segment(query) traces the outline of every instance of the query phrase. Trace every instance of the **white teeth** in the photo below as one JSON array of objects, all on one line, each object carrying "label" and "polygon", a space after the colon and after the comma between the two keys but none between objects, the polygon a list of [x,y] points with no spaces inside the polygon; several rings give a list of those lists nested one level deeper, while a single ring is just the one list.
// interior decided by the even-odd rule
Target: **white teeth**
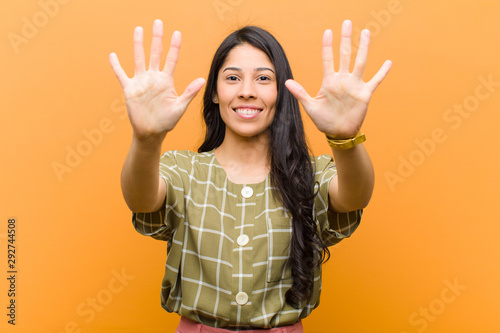
[{"label": "white teeth", "polygon": [[254,109],[235,109],[236,112],[240,114],[249,115],[258,113],[262,110]]}]

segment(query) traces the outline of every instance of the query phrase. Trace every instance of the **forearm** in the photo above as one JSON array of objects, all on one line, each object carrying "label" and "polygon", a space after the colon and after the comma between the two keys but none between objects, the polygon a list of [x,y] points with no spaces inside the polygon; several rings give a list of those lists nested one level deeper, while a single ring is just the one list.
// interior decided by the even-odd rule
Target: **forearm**
[{"label": "forearm", "polygon": [[344,212],[365,208],[370,200],[373,191],[374,183],[374,170],[369,156],[363,144],[356,145],[356,147],[346,150],[331,149],[335,160],[337,171],[337,177],[331,182],[329,191],[331,203],[335,211]]},{"label": "forearm", "polygon": [[130,149],[122,169],[121,178],[122,193],[127,204],[131,211],[136,212],[150,212],[160,209],[165,197],[165,185],[161,183],[159,175],[159,163],[161,155],[161,144],[162,140],[154,140],[146,141],[137,139],[134,135]]}]

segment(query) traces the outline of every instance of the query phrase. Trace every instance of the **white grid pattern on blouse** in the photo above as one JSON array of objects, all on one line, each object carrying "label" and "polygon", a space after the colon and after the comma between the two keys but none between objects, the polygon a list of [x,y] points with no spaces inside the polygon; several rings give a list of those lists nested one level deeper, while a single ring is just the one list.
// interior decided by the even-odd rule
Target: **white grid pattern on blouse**
[{"label": "white grid pattern on blouse", "polygon": [[[133,222],[138,232],[155,238],[168,241],[166,269],[162,285],[162,305],[168,312],[174,312],[210,326],[227,328],[246,327],[268,328],[292,324],[307,316],[318,304],[321,287],[321,267],[316,270],[313,296],[308,302],[295,309],[285,302],[285,293],[291,286],[291,268],[289,264],[291,228],[290,217],[274,198],[268,177],[262,183],[245,185],[231,183],[212,152],[198,154],[187,151],[173,151],[163,154],[159,171],[167,184],[167,196],[165,209],[152,213],[138,213],[133,215]],[[336,172],[331,157],[323,155],[313,160],[319,185],[319,191],[314,203],[315,218],[324,242],[330,246],[351,235],[358,226],[362,211],[339,214],[328,210],[328,184]],[[245,293],[248,298],[247,302],[239,303],[236,298],[237,293]],[[242,235],[248,236],[248,244],[239,245],[236,238]],[[241,190],[250,186],[253,194],[248,198],[242,195]]]}]

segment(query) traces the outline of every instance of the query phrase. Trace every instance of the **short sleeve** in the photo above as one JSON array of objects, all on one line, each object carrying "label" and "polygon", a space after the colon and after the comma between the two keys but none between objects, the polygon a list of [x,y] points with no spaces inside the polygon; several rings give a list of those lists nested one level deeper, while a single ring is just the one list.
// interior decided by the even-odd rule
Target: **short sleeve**
[{"label": "short sleeve", "polygon": [[160,162],[160,175],[166,184],[166,199],[163,207],[159,210],[155,212],[143,212],[133,213],[132,218],[132,222],[136,230],[143,235],[151,237],[158,240],[169,241],[178,225],[184,220],[184,190],[182,174],[187,171],[181,160],[179,166],[178,158],[186,155],[186,153],[175,151],[169,151],[162,155]]},{"label": "short sleeve", "polygon": [[337,172],[333,158],[329,155],[322,155],[314,158],[313,168],[315,168],[315,180],[317,183],[315,190],[318,192],[315,198],[314,209],[316,220],[322,240],[326,246],[331,246],[337,244],[343,239],[351,236],[358,226],[360,222],[363,210],[358,210],[345,213],[338,213],[333,211],[329,208],[328,187],[332,178],[337,174]]}]

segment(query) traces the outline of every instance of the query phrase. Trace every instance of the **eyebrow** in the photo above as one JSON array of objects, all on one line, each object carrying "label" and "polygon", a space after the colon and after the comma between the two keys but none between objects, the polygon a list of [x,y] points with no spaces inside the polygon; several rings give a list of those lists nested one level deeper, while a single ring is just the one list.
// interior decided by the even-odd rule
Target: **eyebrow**
[{"label": "eyebrow", "polygon": [[[270,69],[272,68],[264,67],[259,67],[254,70],[254,71],[258,72],[259,71],[263,71],[268,70],[274,73],[274,70]],[[225,72],[227,70],[242,71],[242,68],[236,67],[227,67],[222,71]]]}]

